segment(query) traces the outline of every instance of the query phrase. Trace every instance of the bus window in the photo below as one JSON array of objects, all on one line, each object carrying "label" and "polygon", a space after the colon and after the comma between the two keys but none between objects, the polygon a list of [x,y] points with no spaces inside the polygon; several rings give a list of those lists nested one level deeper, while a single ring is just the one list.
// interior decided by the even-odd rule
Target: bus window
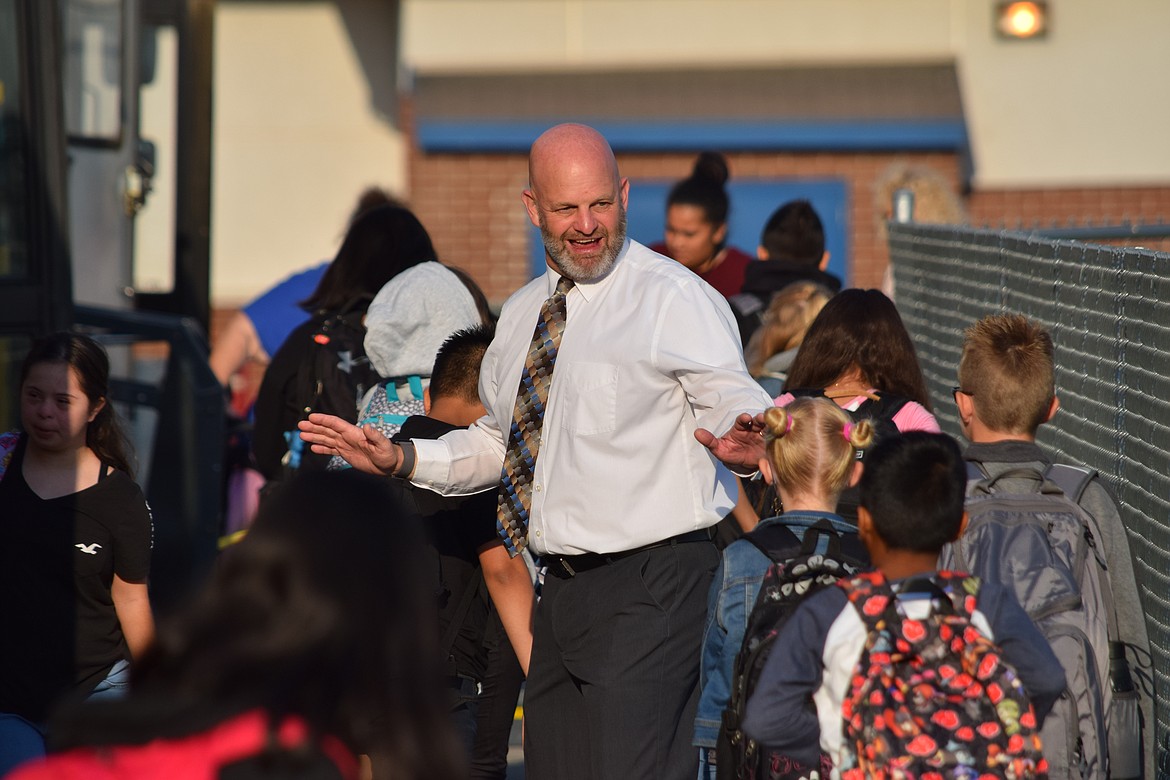
[{"label": "bus window", "polygon": [[65,80],[65,111],[67,131],[71,141],[117,144],[122,134],[122,77],[123,55],[122,26],[123,0],[64,0]]},{"label": "bus window", "polygon": [[26,211],[27,170],[28,162],[25,118],[21,109],[24,99],[20,55],[22,45],[18,35],[15,0],[0,0],[0,280],[10,280],[26,276],[28,272],[28,217]]}]

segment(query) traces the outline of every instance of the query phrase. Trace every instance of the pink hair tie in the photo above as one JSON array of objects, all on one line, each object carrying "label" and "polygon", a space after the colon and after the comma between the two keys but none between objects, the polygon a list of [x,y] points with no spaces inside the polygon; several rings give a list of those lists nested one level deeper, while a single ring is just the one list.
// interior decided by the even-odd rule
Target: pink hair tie
[{"label": "pink hair tie", "polygon": [[854,426],[853,422],[846,422],[843,427],[843,437],[847,442],[852,443],[851,436]]},{"label": "pink hair tie", "polygon": [[793,424],[793,418],[790,413],[787,417],[785,432],[785,435],[792,430]]}]

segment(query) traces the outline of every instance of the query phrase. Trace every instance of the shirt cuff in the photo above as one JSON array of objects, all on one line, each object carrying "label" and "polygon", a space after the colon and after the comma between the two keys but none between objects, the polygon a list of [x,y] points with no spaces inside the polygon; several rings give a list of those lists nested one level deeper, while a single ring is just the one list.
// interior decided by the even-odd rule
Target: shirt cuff
[{"label": "shirt cuff", "polygon": [[429,487],[446,487],[448,483],[450,474],[451,455],[450,450],[446,443],[440,439],[423,439],[419,440],[411,440],[415,453],[416,460],[410,478],[413,483]]}]

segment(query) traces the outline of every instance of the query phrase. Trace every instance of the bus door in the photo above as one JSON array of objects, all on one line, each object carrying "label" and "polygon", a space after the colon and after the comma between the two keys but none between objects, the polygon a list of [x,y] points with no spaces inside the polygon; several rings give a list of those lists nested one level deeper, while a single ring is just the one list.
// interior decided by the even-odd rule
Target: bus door
[{"label": "bus door", "polygon": [[[61,0],[65,72],[65,115],[69,141],[70,230],[74,240],[75,325],[91,332],[105,345],[111,364],[110,392],[137,457],[137,478],[151,505],[155,529],[150,598],[156,611],[167,611],[204,577],[214,559],[221,512],[224,395],[207,362],[207,220],[192,230],[185,209],[190,192],[208,192],[210,154],[197,157],[206,167],[191,165],[183,119],[210,102],[210,78],[201,103],[188,107],[184,68],[210,67],[210,34],[204,50],[186,46],[191,18],[210,18],[212,5],[181,0]],[[205,110],[208,136],[197,148],[209,147],[210,114]]]},{"label": "bus door", "polygon": [[151,147],[140,143],[138,132],[141,62],[138,33],[139,17],[138,0],[61,0],[64,55],[64,111],[69,143],[70,234],[74,237],[74,298],[77,303],[124,310],[133,308],[133,222],[150,189],[154,163]]},{"label": "bus door", "polygon": [[17,397],[18,369],[34,335],[67,327],[73,319],[70,295],[70,263],[66,224],[65,145],[62,123],[56,4],[39,0],[0,0],[0,431],[14,429],[18,420]]}]

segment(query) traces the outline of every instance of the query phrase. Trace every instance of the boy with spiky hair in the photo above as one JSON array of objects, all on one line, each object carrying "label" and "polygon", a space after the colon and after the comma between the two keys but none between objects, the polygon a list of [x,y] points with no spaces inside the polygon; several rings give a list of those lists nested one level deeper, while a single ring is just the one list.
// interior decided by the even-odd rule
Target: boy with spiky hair
[{"label": "boy with spiky hair", "polygon": [[[1053,476],[1051,459],[1036,442],[1037,428],[1053,418],[1060,406],[1055,390],[1054,345],[1048,330],[1018,313],[985,316],[967,329],[958,371],[959,384],[954,393],[962,432],[970,443],[963,456],[985,477],[994,478],[1010,470],[1031,469]],[[1115,501],[1108,489],[1091,469],[1062,467],[1066,474],[1080,472],[1080,479],[1067,486],[1056,480],[1072,500],[1097,522],[1116,610],[1117,640],[1125,644],[1129,667],[1140,677],[1150,681],[1152,673],[1149,643],[1126,532]],[[1145,728],[1146,776],[1152,778],[1152,702],[1149,696],[1141,697]],[[1004,490],[1027,489],[1026,480],[1000,480]],[[1111,756],[1115,770],[1121,756]]]}]

